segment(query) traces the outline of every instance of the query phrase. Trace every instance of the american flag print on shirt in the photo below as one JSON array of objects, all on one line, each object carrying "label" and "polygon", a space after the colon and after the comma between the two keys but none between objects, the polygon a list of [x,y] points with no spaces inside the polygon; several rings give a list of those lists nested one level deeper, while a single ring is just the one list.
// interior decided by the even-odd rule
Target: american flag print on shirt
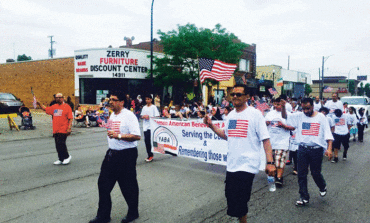
[{"label": "american flag print on shirt", "polygon": [[53,116],[55,117],[60,116],[62,116],[63,110],[59,109],[55,109],[54,112]]},{"label": "american flag print on shirt", "polygon": [[119,134],[120,132],[120,126],[121,122],[119,121],[112,121],[111,127],[111,131],[112,130],[117,133]]},{"label": "american flag print on shirt", "polygon": [[302,135],[307,135],[318,136],[319,134],[320,124],[318,123],[309,123],[303,122],[302,125]]},{"label": "american flag print on shirt", "polygon": [[343,118],[337,118],[339,119],[335,119],[335,125],[337,126],[341,126],[345,125],[345,119]]},{"label": "american flag print on shirt", "polygon": [[248,120],[231,120],[229,121],[228,130],[228,137],[241,137],[245,138],[247,137],[248,129]]}]

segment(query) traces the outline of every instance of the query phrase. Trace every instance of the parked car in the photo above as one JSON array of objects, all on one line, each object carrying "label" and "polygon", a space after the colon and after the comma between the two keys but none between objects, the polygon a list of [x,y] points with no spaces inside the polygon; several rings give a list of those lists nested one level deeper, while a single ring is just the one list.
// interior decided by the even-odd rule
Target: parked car
[{"label": "parked car", "polygon": [[365,96],[344,96],[346,97],[341,97],[341,99],[340,99],[343,103],[347,102],[348,103],[348,107],[354,107],[356,110],[357,115],[360,108],[364,108],[364,113],[369,119],[370,111],[370,98],[369,98]]},{"label": "parked car", "polygon": [[0,114],[19,113],[19,109],[23,104],[23,102],[18,98],[12,94],[10,93],[4,93],[0,92]]}]

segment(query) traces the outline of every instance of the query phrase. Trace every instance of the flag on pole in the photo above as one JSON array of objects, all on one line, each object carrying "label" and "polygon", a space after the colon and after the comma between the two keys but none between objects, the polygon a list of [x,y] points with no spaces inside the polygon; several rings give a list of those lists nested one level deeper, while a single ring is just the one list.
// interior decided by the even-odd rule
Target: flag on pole
[{"label": "flag on pole", "polygon": [[278,93],[275,88],[269,88],[268,91],[269,91],[271,95],[275,95],[278,94]]},{"label": "flag on pole", "polygon": [[218,81],[222,81],[229,80],[234,72],[237,66],[236,64],[231,64],[227,63],[217,60],[202,58],[200,58],[199,61],[200,79],[201,83],[203,83],[205,79],[210,78],[208,79],[213,79]]},{"label": "flag on pole", "polygon": [[281,86],[279,87],[283,86],[283,78],[279,78],[277,81],[277,86]]},{"label": "flag on pole", "polygon": [[262,112],[263,115],[264,113],[265,110],[269,110],[270,109],[269,105],[265,102],[261,102],[257,100],[256,103],[256,108]]}]

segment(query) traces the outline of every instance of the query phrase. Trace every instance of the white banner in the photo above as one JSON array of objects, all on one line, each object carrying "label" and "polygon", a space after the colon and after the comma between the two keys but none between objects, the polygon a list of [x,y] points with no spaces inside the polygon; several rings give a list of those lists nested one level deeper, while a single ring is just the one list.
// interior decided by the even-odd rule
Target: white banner
[{"label": "white banner", "polygon": [[[186,157],[199,160],[203,162],[222,165],[226,165],[227,161],[227,156],[228,146],[227,141],[221,138],[209,128],[200,120],[186,121],[176,121],[168,119],[150,119],[151,129],[151,136],[152,150],[154,153],[169,154],[182,157]],[[265,154],[263,149],[261,147],[261,163],[260,170],[264,170],[265,166]],[[223,121],[215,121],[212,123],[221,128],[225,127]]]}]

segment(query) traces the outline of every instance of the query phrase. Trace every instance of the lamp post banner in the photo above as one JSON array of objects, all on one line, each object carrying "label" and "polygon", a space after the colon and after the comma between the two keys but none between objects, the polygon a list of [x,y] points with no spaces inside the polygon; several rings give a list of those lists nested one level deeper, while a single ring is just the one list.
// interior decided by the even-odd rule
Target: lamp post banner
[{"label": "lamp post banner", "polygon": [[[178,121],[167,119],[150,119],[152,152],[190,158],[203,162],[222,165],[227,165],[227,159],[228,145],[227,141],[221,138],[204,124],[202,120]],[[264,170],[265,166],[265,153],[262,147],[261,150],[261,161],[260,170]],[[224,128],[226,124],[222,121],[214,121],[213,123],[220,128]]]}]

